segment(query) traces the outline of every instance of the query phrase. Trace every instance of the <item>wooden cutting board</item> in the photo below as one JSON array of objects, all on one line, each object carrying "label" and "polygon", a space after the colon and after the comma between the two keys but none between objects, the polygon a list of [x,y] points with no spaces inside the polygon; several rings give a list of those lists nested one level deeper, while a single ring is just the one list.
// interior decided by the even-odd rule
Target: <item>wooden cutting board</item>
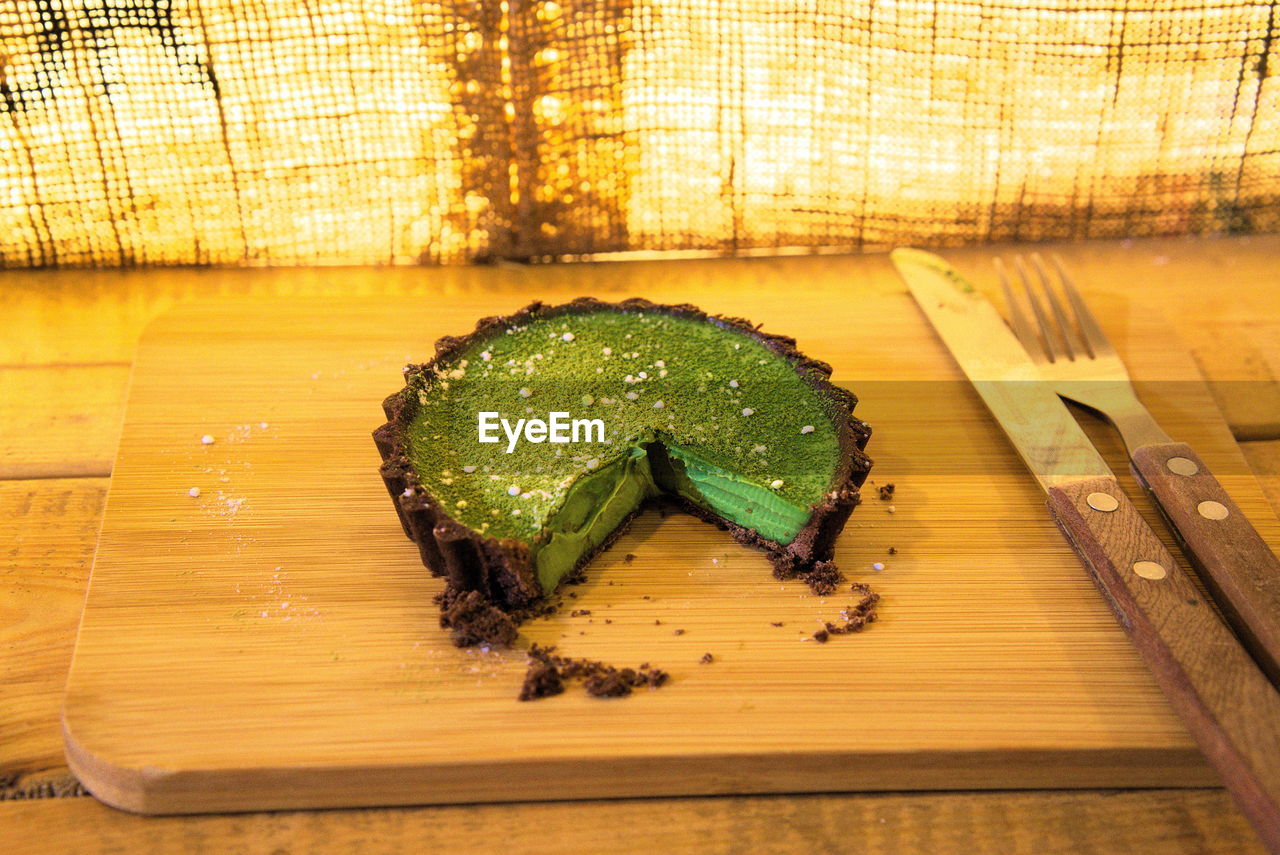
[{"label": "wooden cutting board", "polygon": [[[862,398],[858,414],[873,424],[874,482],[897,484],[893,507],[869,493],[840,540],[836,558],[850,579],[868,582],[882,595],[881,618],[864,633],[817,644],[809,636],[849,600],[843,593],[820,599],[799,583],[774,581],[765,558],[690,517],[650,512],[592,565],[569,608],[524,626],[522,638],[622,666],[649,662],[672,673],[669,686],[618,700],[592,699],[578,689],[534,703],[517,702],[524,653],[456,650],[439,627],[432,597],[440,588],[405,539],[376,470],[379,462],[369,434],[381,421],[380,400],[400,386],[400,366],[430,357],[437,336],[466,332],[481,315],[513,310],[538,294],[470,294],[418,300],[231,300],[184,306],[151,326],[142,341],[66,698],[64,723],[70,767],[97,797],[120,808],[149,813],[642,795],[870,789],[1203,786],[1215,780],[1050,519],[1032,480],[905,292],[881,287],[812,303],[778,280],[707,300],[663,282],[643,295],[743,315],[794,336]],[[1164,327],[1132,307],[1110,301],[1106,324],[1169,433],[1195,446],[1274,547],[1280,530],[1190,359]],[[1107,429],[1081,416],[1115,469],[1128,477],[1120,445]],[[1160,526],[1129,478],[1124,486]]]}]

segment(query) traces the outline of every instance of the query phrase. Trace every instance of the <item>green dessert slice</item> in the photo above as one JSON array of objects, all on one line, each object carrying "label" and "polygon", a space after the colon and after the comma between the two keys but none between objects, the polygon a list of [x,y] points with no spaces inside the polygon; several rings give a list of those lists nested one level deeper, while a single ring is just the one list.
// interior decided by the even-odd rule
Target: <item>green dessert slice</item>
[{"label": "green dessert slice", "polygon": [[870,431],[850,414],[856,398],[828,382],[830,367],[799,355],[789,338],[766,335],[742,321],[708,316],[689,306],[662,306],[637,299],[614,305],[586,299],[558,307],[532,306],[508,318],[485,319],[468,338],[441,340],[435,361],[407,370],[405,389],[385,402],[389,422],[375,435],[385,460],[382,472],[408,534],[419,543],[426,564],[461,590],[478,590],[503,608],[524,607],[549,593],[609,541],[646,499],[664,495],[792,567],[826,559],[871,464],[862,451]]}]

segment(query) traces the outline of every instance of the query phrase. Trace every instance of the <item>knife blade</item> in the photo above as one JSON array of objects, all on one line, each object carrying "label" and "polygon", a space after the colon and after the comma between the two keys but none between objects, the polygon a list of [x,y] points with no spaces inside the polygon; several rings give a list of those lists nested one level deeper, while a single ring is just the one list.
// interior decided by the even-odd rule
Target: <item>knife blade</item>
[{"label": "knife blade", "polygon": [[893,251],[891,259],[914,298],[1046,494],[1049,511],[1084,564],[1161,687],[1267,847],[1280,855],[1280,695],[1182,570],[1120,488],[1117,479],[1051,387],[1041,382],[1034,363],[985,297],[939,256],[905,247]]}]

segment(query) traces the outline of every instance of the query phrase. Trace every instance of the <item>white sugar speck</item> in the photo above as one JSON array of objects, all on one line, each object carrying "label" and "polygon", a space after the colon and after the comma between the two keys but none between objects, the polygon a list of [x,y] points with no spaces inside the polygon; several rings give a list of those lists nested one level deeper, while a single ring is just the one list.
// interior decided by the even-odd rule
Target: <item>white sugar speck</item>
[{"label": "white sugar speck", "polygon": [[775,479],[770,483],[770,487],[774,489],[778,489],[785,485],[783,479]]},{"label": "white sugar speck", "polygon": [[813,433],[815,429],[813,425],[806,425],[801,428],[800,433],[803,434],[808,434]]},{"label": "white sugar speck", "polygon": [[739,388],[739,381],[735,379],[736,380],[730,380],[728,385],[732,388]]},{"label": "white sugar speck", "polygon": [[468,474],[476,472],[477,467],[473,465],[468,465],[461,468],[463,472]]},{"label": "white sugar speck", "polygon": [[480,356],[483,361],[487,362],[492,360],[492,356],[491,352],[486,350],[486,351],[481,352]]},{"label": "white sugar speck", "polygon": [[461,499],[463,500],[458,500],[455,504],[457,508],[463,508],[467,507],[468,503],[465,499]]},{"label": "white sugar speck", "polygon": [[522,387],[519,391],[519,395],[524,398],[530,397],[533,393],[528,388]]},{"label": "white sugar speck", "polygon": [[193,498],[199,497],[201,491],[199,487],[193,487],[188,491],[188,495]]},{"label": "white sugar speck", "polygon": [[661,400],[659,400],[653,404],[653,408],[659,409],[664,408],[664,402]]},{"label": "white sugar speck", "polygon": [[201,443],[207,445],[213,444],[215,442],[215,438],[211,434],[206,434],[201,437]]},{"label": "white sugar speck", "polygon": [[660,359],[655,361],[654,366],[660,369],[665,368],[666,364],[664,360]]},{"label": "white sugar speck", "polygon": [[630,391],[626,393],[625,397],[630,400],[636,400],[639,394],[633,391]]},{"label": "white sugar speck", "polygon": [[402,493],[402,497],[411,497],[415,494],[412,488],[406,487]]},{"label": "white sugar speck", "polygon": [[896,512],[896,506],[894,505],[889,505],[887,508],[887,512],[892,514]]},{"label": "white sugar speck", "polygon": [[520,487],[515,485],[511,485],[507,490],[508,495],[513,496],[519,496],[522,491]]},{"label": "white sugar speck", "polygon": [[565,332],[561,337],[563,341],[567,342],[571,342],[575,340],[575,335],[571,332]]},{"label": "white sugar speck", "polygon": [[742,410],[742,416],[752,416],[755,412],[752,408],[748,407]]},{"label": "white sugar speck", "polygon": [[603,355],[608,356],[612,355],[612,349],[609,347],[603,347],[601,351]]},{"label": "white sugar speck", "polygon": [[589,470],[593,470],[597,468],[600,464],[599,458],[592,458],[587,461],[586,465]]},{"label": "white sugar speck", "polygon": [[885,565],[881,562],[876,562],[872,564],[872,569],[877,571],[881,571],[885,569]]}]

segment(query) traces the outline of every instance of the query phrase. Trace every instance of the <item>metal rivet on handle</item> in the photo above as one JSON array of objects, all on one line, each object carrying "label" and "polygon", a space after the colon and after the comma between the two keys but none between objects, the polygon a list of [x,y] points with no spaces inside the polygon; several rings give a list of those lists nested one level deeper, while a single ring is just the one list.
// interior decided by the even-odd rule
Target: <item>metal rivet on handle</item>
[{"label": "metal rivet on handle", "polygon": [[1086,499],[1088,505],[1096,511],[1105,512],[1113,512],[1119,507],[1119,503],[1117,499],[1111,495],[1103,492],[1093,492],[1088,495]]},{"label": "metal rivet on handle", "polygon": [[1206,519],[1215,520],[1221,520],[1229,517],[1229,511],[1227,507],[1221,503],[1211,500],[1200,502],[1197,508],[1199,514]]},{"label": "metal rivet on handle", "polygon": [[1167,574],[1166,568],[1158,562],[1141,560],[1134,563],[1132,568],[1137,575],[1148,580],[1159,580],[1165,578]]},{"label": "metal rivet on handle", "polygon": [[1166,467],[1175,474],[1186,476],[1191,476],[1197,474],[1199,470],[1196,462],[1188,458],[1179,456],[1169,458],[1166,462]]}]

